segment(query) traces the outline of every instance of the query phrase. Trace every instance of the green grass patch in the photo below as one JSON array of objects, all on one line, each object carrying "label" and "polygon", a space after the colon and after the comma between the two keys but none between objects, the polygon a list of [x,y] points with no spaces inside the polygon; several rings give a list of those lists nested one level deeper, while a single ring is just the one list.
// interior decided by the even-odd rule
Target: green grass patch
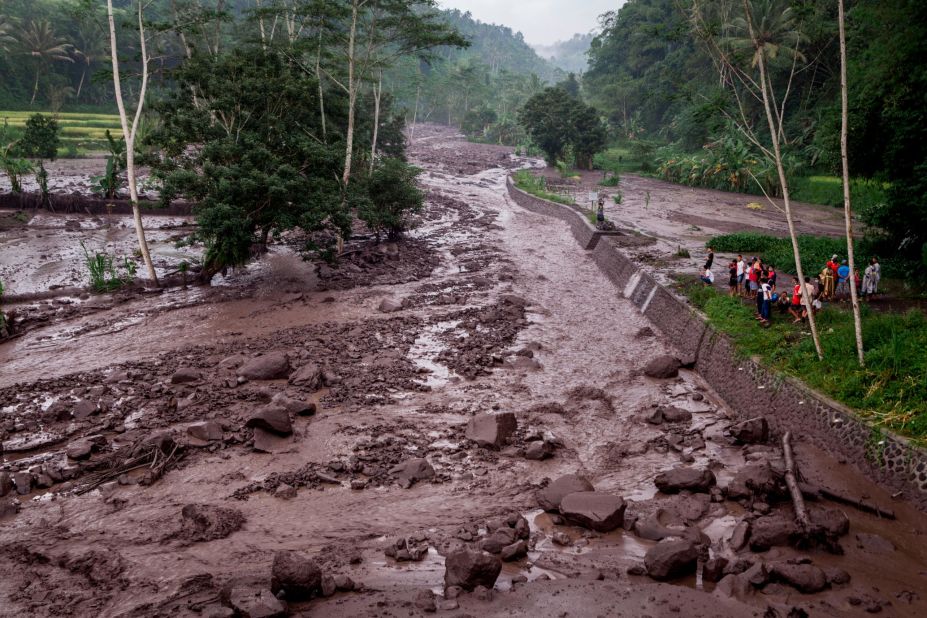
[{"label": "green grass patch", "polygon": [[[791,184],[792,197],[796,200],[809,203],[826,205],[843,208],[844,203],[842,178],[833,176],[806,176],[793,178]],[[854,211],[861,211],[885,202],[887,198],[888,184],[866,179],[851,179],[850,183],[851,195],[851,201]]]},{"label": "green grass patch", "polygon": [[912,310],[904,314],[879,313],[862,306],[862,314],[866,367],[860,367],[856,361],[855,336],[852,313],[840,309],[826,308],[818,314],[817,322],[825,359],[818,361],[809,332],[803,332],[805,326],[793,325],[789,315],[780,316],[774,308],[772,327],[762,329],[754,318],[753,305],[720,293],[695,281],[679,286],[694,305],[702,310],[716,329],[730,336],[741,354],[759,357],[766,366],[801,380],[825,395],[854,409],[860,417],[872,424],[912,438],[923,444],[927,441],[927,318],[922,311]]},{"label": "green grass patch", "polygon": [[[115,139],[119,139],[122,134],[119,118],[115,115],[92,113],[60,113],[55,116],[59,121],[61,144],[58,153],[59,157],[69,157],[78,156],[92,151],[107,150],[107,141],[105,135],[106,129],[110,130]],[[20,137],[25,124],[29,117],[36,113],[35,111],[0,111],[0,123],[6,119],[15,137]]]},{"label": "green grass patch", "polygon": [[635,172],[648,171],[650,165],[649,161],[641,157],[641,155],[628,144],[617,144],[600,153],[596,154],[593,158],[593,165],[595,169],[616,173]]},{"label": "green grass patch", "polygon": [[573,199],[569,197],[548,191],[545,178],[534,175],[529,170],[517,170],[513,176],[513,181],[518,188],[534,196],[551,201],[567,205],[574,205],[575,203]]}]

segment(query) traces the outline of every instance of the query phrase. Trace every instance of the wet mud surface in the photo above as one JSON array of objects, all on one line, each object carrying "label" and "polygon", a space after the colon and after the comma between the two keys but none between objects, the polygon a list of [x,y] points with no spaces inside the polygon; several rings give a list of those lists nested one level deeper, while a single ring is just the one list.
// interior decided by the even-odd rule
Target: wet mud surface
[{"label": "wet mud surface", "polygon": [[[0,494],[0,616],[231,616],[233,609],[275,616],[283,551],[297,551],[314,561],[308,596],[291,585],[281,595],[290,615],[345,616],[473,615],[594,616],[920,616],[927,613],[927,527],[924,516],[798,438],[794,448],[807,486],[826,487],[894,511],[894,521],[828,500],[808,501],[817,525],[811,536],[794,531],[780,448],[743,428],[731,431],[734,415],[694,373],[680,368],[665,378],[647,377],[643,366],[672,349],[576,245],[565,224],[521,209],[505,196],[508,170],[535,162],[513,158],[508,149],[467,143],[446,128],[418,127],[410,155],[423,172],[429,205],[407,243],[356,246],[337,269],[305,262],[285,243],[213,288],[175,287],[158,294],[92,297],[77,303],[94,310],[53,313],[15,340],[0,344]],[[478,547],[506,557],[492,588],[445,587],[445,568]],[[622,514],[561,504],[561,512],[544,512],[560,476],[582,475],[602,499]]]}]

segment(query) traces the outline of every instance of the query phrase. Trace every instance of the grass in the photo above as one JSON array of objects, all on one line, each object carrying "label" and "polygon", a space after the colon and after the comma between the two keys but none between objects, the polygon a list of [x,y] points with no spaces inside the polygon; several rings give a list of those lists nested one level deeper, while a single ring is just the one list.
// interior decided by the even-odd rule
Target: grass
[{"label": "grass", "polygon": [[[104,132],[109,128],[114,138],[119,139],[122,134],[119,118],[115,115],[95,113],[60,113],[56,115],[59,122],[61,145],[59,149],[59,157],[73,157],[95,151],[106,150],[107,144]],[[17,138],[29,117],[38,112],[34,111],[0,111],[0,123],[6,119]]]},{"label": "grass", "polygon": [[[840,177],[815,175],[793,178],[791,184],[792,196],[795,200],[810,203],[827,205],[842,208],[844,204],[842,179]],[[861,211],[886,201],[888,184],[864,179],[851,179],[850,183],[852,204],[855,211]]]},{"label": "grass", "polygon": [[693,280],[681,284],[681,289],[695,306],[704,312],[716,330],[729,335],[742,355],[759,357],[766,366],[801,380],[812,388],[849,407],[869,423],[909,437],[921,444],[927,443],[927,316],[916,309],[904,314],[878,313],[863,306],[862,313],[866,368],[860,367],[856,361],[853,319],[850,312],[828,307],[818,314],[817,322],[825,359],[818,361],[810,335],[792,323],[789,315],[782,317],[773,309],[773,323],[769,329],[758,327],[752,306]]},{"label": "grass", "polygon": [[650,162],[642,159],[631,147],[629,143],[620,143],[612,146],[606,150],[597,154],[593,158],[593,166],[598,169],[618,174],[628,172],[635,172],[648,171],[650,166]]},{"label": "grass", "polygon": [[518,188],[534,196],[551,201],[567,205],[576,205],[572,198],[548,191],[545,179],[532,174],[529,170],[517,170],[513,176],[513,181]]}]

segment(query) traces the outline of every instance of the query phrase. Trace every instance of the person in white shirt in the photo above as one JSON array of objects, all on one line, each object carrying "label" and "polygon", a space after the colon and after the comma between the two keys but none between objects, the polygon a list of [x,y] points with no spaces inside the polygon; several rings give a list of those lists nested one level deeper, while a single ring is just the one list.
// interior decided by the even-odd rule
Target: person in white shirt
[{"label": "person in white shirt", "polygon": [[710,268],[706,268],[702,276],[701,275],[701,280],[707,285],[713,285],[714,277],[713,273]]},{"label": "person in white shirt", "polygon": [[746,263],[744,260],[742,255],[738,255],[736,265],[737,263],[737,278],[738,288],[737,286],[738,293],[742,293],[743,289],[746,270]]}]

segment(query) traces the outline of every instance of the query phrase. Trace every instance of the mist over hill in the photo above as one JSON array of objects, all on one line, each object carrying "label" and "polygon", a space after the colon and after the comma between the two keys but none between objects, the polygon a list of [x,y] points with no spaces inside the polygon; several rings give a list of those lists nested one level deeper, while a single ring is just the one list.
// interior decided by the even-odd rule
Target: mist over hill
[{"label": "mist over hill", "polygon": [[568,40],[558,41],[549,45],[533,45],[537,54],[558,68],[567,72],[580,73],[585,72],[588,66],[588,60],[587,53],[594,38],[594,33],[578,33]]}]

